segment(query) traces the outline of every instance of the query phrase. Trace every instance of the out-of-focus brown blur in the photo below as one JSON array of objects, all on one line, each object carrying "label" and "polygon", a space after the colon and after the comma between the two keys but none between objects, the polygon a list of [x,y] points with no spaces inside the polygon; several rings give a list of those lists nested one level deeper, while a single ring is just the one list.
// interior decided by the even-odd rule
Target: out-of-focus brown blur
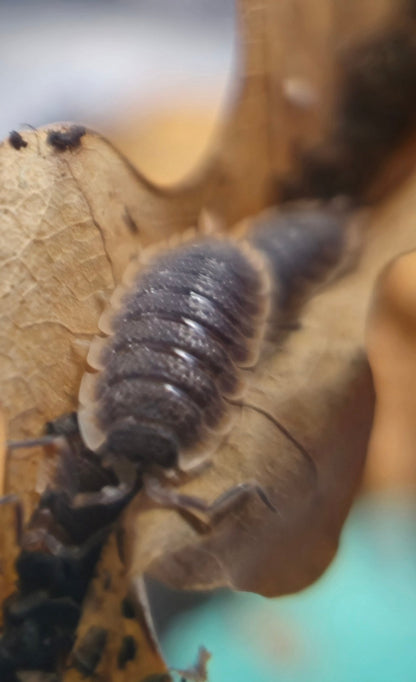
[{"label": "out-of-focus brown blur", "polygon": [[396,259],[380,276],[368,322],[367,349],[374,379],[377,397],[375,418],[369,446],[366,479],[367,485],[372,488],[412,489],[416,487],[416,284],[416,253],[412,252]]},{"label": "out-of-focus brown blur", "polygon": [[172,185],[184,180],[208,158],[208,153],[218,129],[218,93],[213,92],[211,100],[203,104],[197,101],[191,96],[182,103],[168,103],[146,114],[137,111],[128,119],[124,118],[115,122],[108,132],[108,136],[125,156],[151,180],[160,185]]}]

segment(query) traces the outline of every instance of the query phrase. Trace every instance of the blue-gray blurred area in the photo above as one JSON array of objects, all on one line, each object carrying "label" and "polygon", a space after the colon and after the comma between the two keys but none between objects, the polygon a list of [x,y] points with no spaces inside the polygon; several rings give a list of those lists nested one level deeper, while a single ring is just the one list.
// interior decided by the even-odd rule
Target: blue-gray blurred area
[{"label": "blue-gray blurred area", "polygon": [[[403,682],[416,682],[416,500],[404,494],[397,496],[379,494],[362,498],[356,505],[346,525],[337,557],[324,576],[311,587],[297,595],[268,600],[251,594],[223,592],[210,596],[191,597],[160,590],[155,605],[165,654],[170,665],[176,668],[186,668],[195,659],[199,646],[203,645],[213,654],[209,664],[210,682]],[[172,604],[176,604],[177,615],[173,616]]]},{"label": "blue-gray blurred area", "polygon": [[222,85],[228,77],[234,49],[235,21],[233,0],[89,0],[9,1],[1,0],[0,5],[0,139],[24,123],[39,126],[53,121],[66,120],[81,122],[98,129],[120,116],[120,112],[144,108],[167,98],[180,98],[182,93],[197,92],[203,97]]}]

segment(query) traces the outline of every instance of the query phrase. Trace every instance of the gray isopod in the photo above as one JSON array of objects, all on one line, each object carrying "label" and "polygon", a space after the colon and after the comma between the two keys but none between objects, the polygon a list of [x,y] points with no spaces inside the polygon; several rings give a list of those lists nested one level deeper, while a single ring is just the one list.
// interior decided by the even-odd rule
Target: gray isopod
[{"label": "gray isopod", "polygon": [[110,307],[102,316],[99,326],[104,335],[93,339],[87,361],[93,370],[84,374],[80,391],[79,425],[84,442],[91,450],[124,456],[145,471],[156,465],[165,469],[190,470],[211,455],[229,427],[233,409],[232,400],[242,396],[244,369],[256,365],[266,338],[275,335],[280,320],[297,310],[311,281],[321,280],[339,261],[344,249],[346,212],[332,207],[307,205],[286,210],[256,222],[242,239],[195,236],[168,249],[154,252],[140,267],[130,265],[122,285],[113,294]]}]

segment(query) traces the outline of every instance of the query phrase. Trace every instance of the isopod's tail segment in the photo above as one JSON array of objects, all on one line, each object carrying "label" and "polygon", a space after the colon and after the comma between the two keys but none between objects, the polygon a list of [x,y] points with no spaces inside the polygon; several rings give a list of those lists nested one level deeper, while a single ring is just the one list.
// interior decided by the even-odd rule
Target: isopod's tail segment
[{"label": "isopod's tail segment", "polygon": [[111,467],[104,467],[102,459],[86,449],[81,440],[75,415],[66,415],[49,425],[50,437],[56,436],[59,443],[57,476],[54,487],[46,490],[22,534],[21,549],[16,565],[18,579],[17,590],[4,604],[4,631],[0,640],[0,679],[4,682],[18,682],[17,672],[26,670],[57,671],[63,664],[73,644],[83,599],[95,569],[96,564],[113,523],[137,490],[139,481],[127,470],[119,476]]},{"label": "isopod's tail segment", "polygon": [[314,202],[303,202],[286,207],[282,210],[274,209],[264,213],[252,223],[246,236],[254,248],[263,255],[267,263],[273,288],[271,296],[270,331],[272,337],[279,333],[279,328],[295,322],[300,309],[305,302],[317,289],[347,270],[356,256],[359,236],[346,202],[341,199],[325,204]]}]

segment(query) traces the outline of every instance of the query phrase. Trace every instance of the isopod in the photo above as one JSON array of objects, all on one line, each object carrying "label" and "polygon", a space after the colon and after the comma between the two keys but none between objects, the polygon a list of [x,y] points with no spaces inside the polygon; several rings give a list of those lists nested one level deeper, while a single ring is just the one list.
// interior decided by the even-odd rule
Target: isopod
[{"label": "isopod", "polygon": [[196,467],[211,455],[230,426],[234,399],[242,394],[245,370],[254,367],[268,339],[277,333],[284,317],[297,310],[311,281],[322,280],[340,259],[346,239],[345,223],[349,213],[335,205],[294,207],[261,219],[248,230],[244,238],[196,237],[146,257],[142,265],[130,265],[122,284],[113,294],[109,307],[100,318],[99,327],[104,335],[93,339],[87,360],[92,370],[84,374],[79,394],[80,408],[78,416],[82,438],[90,450],[124,457],[136,464],[140,472],[152,469],[186,471]]}]

